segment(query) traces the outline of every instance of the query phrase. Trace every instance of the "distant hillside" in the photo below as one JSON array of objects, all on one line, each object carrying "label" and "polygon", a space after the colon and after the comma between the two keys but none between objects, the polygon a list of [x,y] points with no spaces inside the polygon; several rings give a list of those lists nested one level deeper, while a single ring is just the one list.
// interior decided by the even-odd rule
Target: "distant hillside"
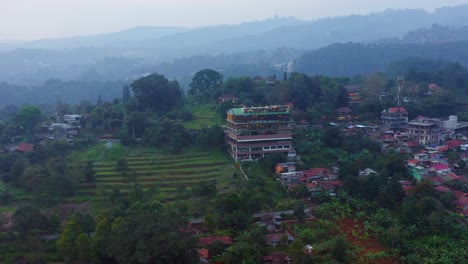
[{"label": "distant hillside", "polygon": [[392,62],[411,57],[415,57],[434,60],[444,60],[454,62],[458,62],[465,66],[468,66],[468,41],[433,44],[401,44],[397,43],[381,44],[361,44],[355,43],[335,44],[330,46],[306,53],[295,60],[293,67],[295,71],[302,72],[308,74],[320,74],[334,76],[350,76],[358,74],[362,74],[385,70]]},{"label": "distant hillside", "polygon": [[159,38],[168,35],[170,35],[188,31],[188,29],[180,27],[151,27],[143,26],[117,32],[95,35],[50,39],[44,39],[32,41],[15,43],[10,43],[10,45],[6,45],[0,46],[0,49],[9,50],[20,48],[35,49],[62,49],[98,47],[123,47],[136,44],[142,41]]},{"label": "distant hillside", "polygon": [[468,26],[458,27],[452,27],[442,26],[435,24],[430,28],[420,29],[408,32],[400,41],[402,43],[443,43],[460,41],[464,41],[468,40]]},{"label": "distant hillside", "polygon": [[[405,36],[415,36],[420,28],[427,28],[434,24],[452,28],[464,26],[468,26],[468,5],[439,9],[431,13],[421,10],[389,10],[378,13],[327,18],[311,21],[303,21],[290,17],[277,17],[265,20],[243,23],[236,25],[222,25],[190,29],[175,27],[141,27],[108,34],[59,39],[51,39],[0,45],[0,74],[0,81],[24,85],[37,85],[51,78],[66,80],[102,80],[109,81],[122,80],[162,69],[166,75],[176,78],[183,78],[187,71],[180,75],[180,69],[186,67],[178,62],[189,59],[192,64],[206,63],[209,56],[215,61],[224,58],[220,68],[231,69],[238,74],[244,73],[240,65],[245,65],[253,70],[259,68],[251,65],[262,65],[261,69],[277,68],[274,64],[288,64],[287,60],[276,60],[270,59],[249,63],[242,62],[244,55],[260,50],[273,51],[280,49],[293,50],[296,55],[307,50],[314,50],[327,47],[306,56],[319,60],[329,53],[340,53],[339,47],[345,47],[353,49],[364,54],[374,53],[379,57],[382,51],[359,51],[360,47],[331,45],[335,43],[373,43],[382,39],[398,40]],[[390,51],[390,54],[384,56],[384,63],[367,58],[367,64],[356,69],[347,70],[349,61],[340,62],[339,58],[323,62],[323,67],[314,68],[313,62],[305,62],[297,66],[300,70],[302,66],[306,71],[342,74],[357,71],[373,71],[381,69],[372,67],[385,67],[387,60],[400,59],[403,53],[407,55],[411,51]],[[218,63],[208,63],[203,68],[220,65]],[[350,56],[345,49],[342,55]],[[331,62],[343,64],[327,65]],[[358,56],[352,59],[363,59]],[[460,40],[453,37],[454,42]]]}]

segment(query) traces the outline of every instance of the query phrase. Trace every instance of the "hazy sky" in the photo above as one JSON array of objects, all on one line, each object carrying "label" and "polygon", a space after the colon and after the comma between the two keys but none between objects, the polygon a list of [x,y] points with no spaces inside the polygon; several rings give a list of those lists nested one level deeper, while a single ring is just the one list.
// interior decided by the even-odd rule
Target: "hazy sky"
[{"label": "hazy sky", "polygon": [[248,21],[264,19],[275,15],[282,16],[294,16],[301,19],[308,20],[322,17],[352,14],[365,14],[370,12],[381,11],[388,8],[396,9],[407,8],[423,8],[427,10],[433,10],[438,7],[468,4],[468,0],[0,0],[0,40],[11,39],[18,39],[22,40],[94,34],[117,31],[141,25],[162,26],[175,26],[194,27],[218,24],[233,24]]}]

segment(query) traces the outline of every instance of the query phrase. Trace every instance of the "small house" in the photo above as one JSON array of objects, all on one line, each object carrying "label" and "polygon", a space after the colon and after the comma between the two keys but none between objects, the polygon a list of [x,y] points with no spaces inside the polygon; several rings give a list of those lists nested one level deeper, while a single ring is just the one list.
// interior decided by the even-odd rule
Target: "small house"
[{"label": "small house", "polygon": [[222,95],[218,97],[218,103],[221,103],[230,102],[234,104],[238,104],[239,103],[239,99],[235,96],[234,95],[230,95],[226,94],[227,95]]}]

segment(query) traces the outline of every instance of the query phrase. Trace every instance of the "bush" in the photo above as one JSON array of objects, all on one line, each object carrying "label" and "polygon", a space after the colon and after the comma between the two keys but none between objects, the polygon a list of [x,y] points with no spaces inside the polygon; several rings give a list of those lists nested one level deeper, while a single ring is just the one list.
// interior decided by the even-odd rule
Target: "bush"
[{"label": "bush", "polygon": [[13,199],[13,197],[9,189],[5,184],[0,181],[0,204],[9,204]]}]

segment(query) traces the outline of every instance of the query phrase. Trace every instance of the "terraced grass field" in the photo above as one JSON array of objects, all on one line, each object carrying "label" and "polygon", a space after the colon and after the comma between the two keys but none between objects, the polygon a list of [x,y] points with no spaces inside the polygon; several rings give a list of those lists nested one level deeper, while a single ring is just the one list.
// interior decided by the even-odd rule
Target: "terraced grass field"
[{"label": "terraced grass field", "polygon": [[232,161],[226,154],[220,151],[204,151],[191,149],[177,155],[162,153],[157,150],[145,149],[127,153],[125,159],[128,164],[128,172],[123,174],[118,168],[116,158],[105,158],[94,162],[94,166],[96,173],[96,178],[94,183],[81,184],[77,196],[73,197],[73,201],[97,201],[105,198],[107,194],[115,187],[124,193],[136,183],[144,189],[154,188],[165,198],[176,198],[181,189],[189,190],[194,186],[204,181],[216,181],[219,190],[228,189],[228,180],[234,171],[234,167]]}]

